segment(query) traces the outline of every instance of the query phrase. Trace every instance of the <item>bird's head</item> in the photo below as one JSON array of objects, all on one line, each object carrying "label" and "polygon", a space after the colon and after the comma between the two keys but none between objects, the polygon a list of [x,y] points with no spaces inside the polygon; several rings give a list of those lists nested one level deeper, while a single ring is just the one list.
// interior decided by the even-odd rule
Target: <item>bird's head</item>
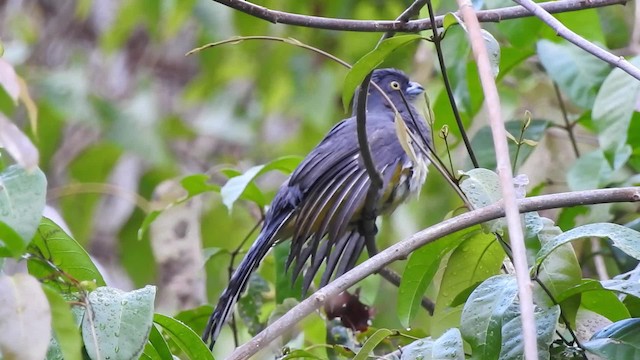
[{"label": "bird's head", "polygon": [[[419,83],[411,81],[406,74],[399,70],[390,68],[378,69],[373,72],[372,79],[391,99],[396,104],[403,104],[399,93],[402,93],[407,100],[411,101],[424,92],[424,88]],[[377,93],[376,89],[370,89],[370,93]]]}]

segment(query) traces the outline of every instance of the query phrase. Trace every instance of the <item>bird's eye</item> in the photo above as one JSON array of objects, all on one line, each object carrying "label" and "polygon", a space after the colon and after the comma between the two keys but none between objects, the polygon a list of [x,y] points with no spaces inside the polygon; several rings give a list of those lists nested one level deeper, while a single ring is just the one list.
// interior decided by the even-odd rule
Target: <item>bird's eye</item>
[{"label": "bird's eye", "polygon": [[395,90],[399,90],[400,89],[400,85],[397,81],[394,81],[390,82],[390,84],[391,88]]}]

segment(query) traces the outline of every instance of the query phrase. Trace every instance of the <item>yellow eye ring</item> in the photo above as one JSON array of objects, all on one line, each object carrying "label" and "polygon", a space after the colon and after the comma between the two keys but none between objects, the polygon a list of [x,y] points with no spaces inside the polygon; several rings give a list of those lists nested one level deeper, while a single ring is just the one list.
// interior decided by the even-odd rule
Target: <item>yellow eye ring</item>
[{"label": "yellow eye ring", "polygon": [[395,90],[400,90],[400,85],[397,81],[393,81],[391,82],[390,83],[390,87]]}]

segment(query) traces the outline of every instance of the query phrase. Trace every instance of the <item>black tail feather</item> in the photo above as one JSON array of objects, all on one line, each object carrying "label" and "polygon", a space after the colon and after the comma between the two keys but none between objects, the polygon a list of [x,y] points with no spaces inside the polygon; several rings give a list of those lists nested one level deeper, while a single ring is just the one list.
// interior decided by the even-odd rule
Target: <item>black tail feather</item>
[{"label": "black tail feather", "polygon": [[209,319],[202,338],[204,342],[209,342],[209,348],[212,349],[222,328],[231,315],[235,305],[249,282],[250,276],[258,267],[260,263],[274,244],[276,235],[279,230],[286,221],[288,216],[280,221],[272,222],[278,225],[274,228],[264,228],[243,259],[233,274],[227,287],[222,294],[212,314]]}]

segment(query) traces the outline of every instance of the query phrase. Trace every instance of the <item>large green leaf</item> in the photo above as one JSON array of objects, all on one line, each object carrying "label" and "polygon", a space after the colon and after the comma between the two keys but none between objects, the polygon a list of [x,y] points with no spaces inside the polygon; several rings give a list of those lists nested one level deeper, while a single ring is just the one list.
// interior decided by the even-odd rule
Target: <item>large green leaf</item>
[{"label": "large green leaf", "polygon": [[[538,283],[534,283],[534,295],[535,303],[541,306],[551,307],[557,303],[554,300],[562,293],[568,289],[580,284],[582,276],[581,268],[571,244],[564,244],[558,248],[536,268],[538,280],[543,283],[545,288],[551,294],[547,294]],[[554,240],[558,236],[562,233],[561,229],[554,225],[552,221],[546,218],[541,218],[543,225],[543,229],[539,232],[537,237],[540,243],[543,247]],[[566,317],[573,320],[578,310],[580,299],[576,299],[562,303],[562,310]]]},{"label": "large green leaf", "polygon": [[385,40],[376,48],[358,60],[346,75],[342,92],[342,101],[345,112],[348,112],[350,101],[353,96],[356,89],[362,82],[366,76],[378,66],[393,52],[399,48],[407,44],[423,38],[422,36],[415,34],[408,35],[396,36]]},{"label": "large green leaf", "polygon": [[40,360],[45,358],[51,335],[51,310],[46,297],[37,279],[27,274],[21,273],[11,276],[0,274],[0,352],[6,360]]},{"label": "large green leaf", "polygon": [[[624,145],[627,141],[627,133],[633,113],[636,109],[638,96],[640,95],[640,82],[635,79],[620,69],[615,68],[605,80],[600,89],[593,105],[592,116],[597,128],[599,144],[602,149],[607,150],[615,150]],[[640,67],[640,57],[636,57],[630,62],[637,67]]]},{"label": "large green leaf", "polygon": [[539,264],[556,249],[562,245],[578,239],[589,237],[594,237],[609,238],[614,246],[626,253],[626,254],[640,260],[640,232],[631,229],[620,225],[609,223],[597,223],[595,224],[589,224],[578,227],[559,235],[552,240],[544,245],[538,254],[536,262]]},{"label": "large green leaf", "polygon": [[490,278],[477,287],[465,304],[462,315],[460,328],[464,339],[472,346],[474,359],[496,359],[500,353],[502,340],[502,323],[517,295],[517,286],[515,277],[510,275],[499,275]]},{"label": "large green leaf", "polygon": [[609,65],[604,62],[572,44],[566,43],[555,43],[548,40],[540,40],[537,45],[537,51],[539,58],[552,80],[557,83],[559,88],[576,104],[586,109],[590,109],[593,105],[598,91],[598,89],[610,71]]},{"label": "large green leaf", "polygon": [[[522,333],[522,323],[520,313],[519,302],[515,300],[504,314],[502,320],[502,344],[499,359],[504,360],[517,360],[524,359],[524,341]],[[547,308],[536,306],[534,313],[536,325],[538,359],[549,359],[549,347],[554,337],[556,327],[560,313],[560,306],[554,306]]]},{"label": "large green leaf", "polygon": [[582,347],[592,353],[600,356],[606,359],[635,359],[640,358],[640,319],[634,318],[620,321],[610,325],[594,334],[588,342],[582,344]]},{"label": "large green leaf", "polygon": [[465,359],[462,337],[460,331],[456,328],[451,328],[435,340],[430,337],[418,340],[402,348],[400,360],[435,360],[440,359],[461,360]]},{"label": "large green leaf", "polygon": [[446,254],[457,246],[465,239],[481,232],[480,226],[476,226],[453,233],[427,245],[413,252],[410,256],[404,271],[398,291],[397,314],[404,327],[409,327],[410,322],[414,318],[421,303],[421,299],[432,280],[438,269],[442,259]]},{"label": "large green leaf", "polygon": [[436,301],[435,309],[431,329],[432,336],[437,336],[452,327],[458,325],[462,307],[452,307],[451,303],[459,294],[473,285],[482,281],[499,272],[505,253],[493,234],[488,234],[479,231],[469,236],[452,252],[447,262]]},{"label": "large green leaf", "polygon": [[[94,282],[98,286],[105,286],[105,281],[85,250],[72,238],[68,235],[56,224],[48,218],[42,218],[38,231],[28,249],[29,253],[34,254],[28,259],[27,266],[29,273],[59,289],[68,289],[68,286],[73,286],[72,280],[80,283],[84,281]],[[58,270],[62,271],[73,279],[66,279],[64,286],[57,282],[59,275]]]},{"label": "large green leaf", "polygon": [[[13,256],[20,256],[32,238],[38,227],[45,204],[47,181],[43,172],[39,169],[28,171],[17,165],[13,165],[0,172],[0,221],[14,231],[4,228],[0,230],[0,248],[6,247]],[[17,241],[15,234],[20,236],[21,242]]]},{"label": "large green leaf", "polygon": [[214,357],[200,337],[190,328],[181,322],[173,318],[159,314],[155,314],[153,320],[157,324],[162,327],[164,331],[180,348],[184,352],[188,359],[195,360],[213,360]]},{"label": "large green leaf", "polygon": [[147,287],[129,292],[124,292],[118,289],[106,287],[101,287],[90,293],[88,297],[87,310],[83,318],[82,327],[82,335],[87,353],[92,360],[112,359],[116,360],[120,359],[124,360],[135,359],[142,353],[152,327],[154,303],[156,290],[155,286],[145,286]]}]

